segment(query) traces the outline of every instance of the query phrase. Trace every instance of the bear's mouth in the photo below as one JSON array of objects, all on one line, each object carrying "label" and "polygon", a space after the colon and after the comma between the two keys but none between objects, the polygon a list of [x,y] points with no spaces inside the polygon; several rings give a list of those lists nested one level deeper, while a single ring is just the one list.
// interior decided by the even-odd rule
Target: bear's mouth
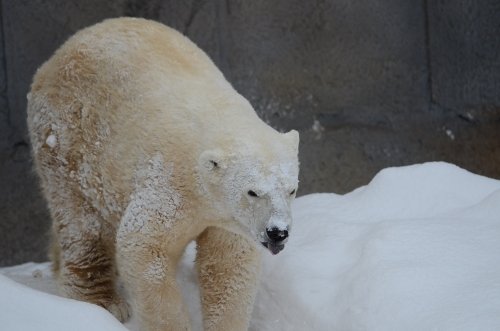
[{"label": "bear's mouth", "polygon": [[283,250],[285,246],[284,243],[278,242],[279,243],[271,242],[261,242],[264,247],[265,247],[274,255],[278,254],[279,252]]}]

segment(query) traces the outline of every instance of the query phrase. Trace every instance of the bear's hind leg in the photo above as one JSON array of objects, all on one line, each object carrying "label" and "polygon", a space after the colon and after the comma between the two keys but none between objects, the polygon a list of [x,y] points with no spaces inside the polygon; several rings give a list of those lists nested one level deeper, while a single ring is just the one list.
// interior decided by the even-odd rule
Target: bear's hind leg
[{"label": "bear's hind leg", "polygon": [[55,229],[56,228],[55,223],[53,223],[51,229],[50,238],[49,257],[52,263],[52,271],[54,275],[58,278],[60,269],[60,248],[59,241],[57,233]]},{"label": "bear's hind leg", "polygon": [[206,229],[197,239],[197,255],[196,262],[198,270],[200,284],[204,324],[205,331],[247,331],[253,307],[260,271],[260,254],[254,243],[239,235],[227,231],[223,229],[210,227]]},{"label": "bear's hind leg", "polygon": [[116,277],[112,248],[107,246],[103,240],[101,230],[102,224],[97,215],[85,211],[85,203],[79,203],[80,207],[66,208],[60,208],[54,216],[54,229],[58,234],[54,237],[58,241],[53,243],[53,252],[59,252],[54,261],[59,269],[58,280],[61,292],[67,297],[100,305],[109,311],[122,322],[128,319],[129,315],[128,303],[118,295],[115,287]]}]

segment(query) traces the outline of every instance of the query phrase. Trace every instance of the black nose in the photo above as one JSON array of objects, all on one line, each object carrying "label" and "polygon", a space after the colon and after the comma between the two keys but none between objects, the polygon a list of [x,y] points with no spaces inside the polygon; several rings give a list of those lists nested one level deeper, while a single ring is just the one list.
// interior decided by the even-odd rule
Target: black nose
[{"label": "black nose", "polygon": [[278,242],[284,241],[288,236],[288,230],[282,230],[276,227],[274,227],[266,229],[266,232],[268,237],[271,241]]}]

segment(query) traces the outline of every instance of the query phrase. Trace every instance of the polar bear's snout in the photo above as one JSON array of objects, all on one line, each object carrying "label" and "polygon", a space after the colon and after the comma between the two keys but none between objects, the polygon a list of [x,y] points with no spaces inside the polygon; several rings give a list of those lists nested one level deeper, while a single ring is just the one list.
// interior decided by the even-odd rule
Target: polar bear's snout
[{"label": "polar bear's snout", "polygon": [[277,227],[274,227],[266,229],[267,238],[268,237],[270,241],[278,242],[282,242],[286,239],[288,238],[288,226],[286,229],[282,230]]},{"label": "polar bear's snout", "polygon": [[283,249],[289,234],[288,229],[290,228],[281,229],[277,227],[266,228],[266,241],[261,243],[274,255],[278,254]]}]

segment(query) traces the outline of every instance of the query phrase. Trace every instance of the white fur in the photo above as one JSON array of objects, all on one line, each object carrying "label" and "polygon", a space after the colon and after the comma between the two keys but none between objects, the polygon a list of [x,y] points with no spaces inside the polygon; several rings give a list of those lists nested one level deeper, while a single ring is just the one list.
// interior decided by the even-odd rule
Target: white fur
[{"label": "white fur", "polygon": [[[259,242],[265,240],[265,230],[270,227],[287,228],[291,226],[290,205],[298,183],[298,135],[295,131],[285,134],[278,133],[258,118],[250,104],[234,90],[206,55],[181,34],[158,23],[141,19],[123,18],[109,20],[81,31],[71,38],[36,73],[28,100],[28,123],[36,167],[53,219],[53,260],[59,275],[61,288],[68,296],[98,304],[107,308],[122,320],[128,317],[127,306],[115,290],[115,272],[117,268],[131,296],[144,330],[188,330],[189,323],[175,279],[176,264],[187,244],[194,239],[198,245],[198,262],[205,330],[247,330],[259,273]],[[249,189],[255,191],[259,197],[248,196]]]}]

